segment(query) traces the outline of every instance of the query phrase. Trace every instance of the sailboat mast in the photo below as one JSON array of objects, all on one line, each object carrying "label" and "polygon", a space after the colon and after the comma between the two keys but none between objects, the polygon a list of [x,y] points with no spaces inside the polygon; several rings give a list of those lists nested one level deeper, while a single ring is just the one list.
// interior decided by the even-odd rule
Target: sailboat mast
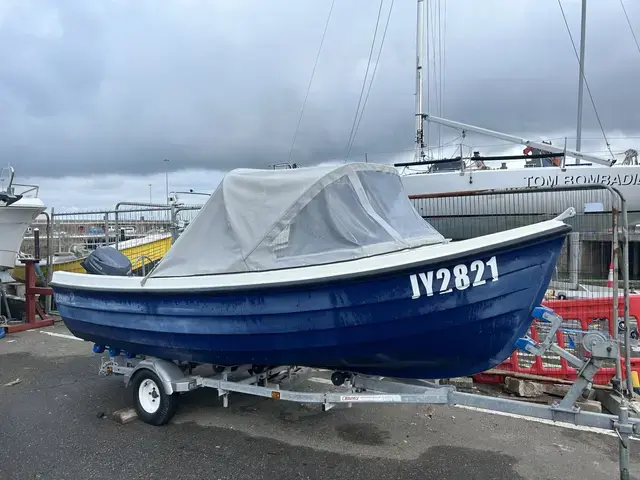
[{"label": "sailboat mast", "polygon": [[424,5],[424,0],[417,0],[417,23],[416,46],[416,136],[415,161],[420,161],[424,160],[424,136],[423,127],[424,123],[422,103],[422,92],[423,82],[422,78],[423,58],[424,54],[423,50],[424,42],[424,17],[423,13]]},{"label": "sailboat mast", "polygon": [[[584,82],[584,71],[585,49],[586,23],[586,0],[582,0],[581,21],[581,33],[579,59],[579,78],[578,97],[577,120],[576,143],[576,151],[580,151],[581,147],[582,123],[583,96]],[[579,163],[581,159],[577,158],[575,162]]]}]

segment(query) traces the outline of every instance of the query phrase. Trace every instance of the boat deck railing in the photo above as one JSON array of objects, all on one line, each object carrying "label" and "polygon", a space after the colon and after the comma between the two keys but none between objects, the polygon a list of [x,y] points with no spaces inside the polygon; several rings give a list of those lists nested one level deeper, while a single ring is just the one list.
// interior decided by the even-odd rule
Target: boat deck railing
[{"label": "boat deck railing", "polygon": [[18,195],[22,195],[24,197],[32,197],[37,198],[39,194],[39,185],[25,184],[13,183],[12,189],[14,194]]},{"label": "boat deck railing", "polygon": [[0,169],[0,192],[3,193],[24,197],[37,197],[39,193],[39,186],[30,184],[22,184],[14,182],[15,174],[14,168],[10,165]]}]

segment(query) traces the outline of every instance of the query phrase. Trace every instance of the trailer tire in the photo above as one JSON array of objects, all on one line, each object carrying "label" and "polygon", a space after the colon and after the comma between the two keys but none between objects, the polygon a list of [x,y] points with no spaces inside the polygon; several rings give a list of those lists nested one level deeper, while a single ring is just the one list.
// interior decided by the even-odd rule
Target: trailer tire
[{"label": "trailer tire", "polygon": [[158,426],[164,425],[169,422],[176,412],[178,405],[178,394],[176,393],[170,395],[165,392],[160,379],[157,374],[147,369],[142,369],[135,374],[132,380],[132,393],[133,401],[138,417],[144,422],[151,425]]}]

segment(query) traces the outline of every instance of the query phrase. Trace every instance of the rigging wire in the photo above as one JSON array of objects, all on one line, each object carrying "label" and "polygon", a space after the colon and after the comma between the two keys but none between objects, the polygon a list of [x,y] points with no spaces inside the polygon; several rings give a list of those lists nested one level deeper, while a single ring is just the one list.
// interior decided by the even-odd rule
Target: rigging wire
[{"label": "rigging wire", "polygon": [[639,53],[640,53],[640,43],[639,43],[629,18],[628,14],[624,5],[623,0],[620,0],[620,3],[625,16],[627,22],[634,40],[634,41]]},{"label": "rigging wire", "polygon": [[[437,20],[432,7],[432,2],[427,2],[426,7],[428,11],[427,15],[430,19],[430,23],[426,23],[431,34],[431,52],[428,51],[428,59],[432,61],[432,67],[428,73],[433,76],[434,90],[434,101],[436,105],[436,112],[439,113],[437,108],[439,104],[438,85],[436,60],[437,60],[436,48],[437,42],[436,36],[437,30]],[[437,125],[435,134],[437,134],[438,144],[440,141],[440,125]],[[429,111],[431,111],[431,105],[428,104]],[[428,31],[427,35],[429,35]]]},{"label": "rigging wire", "polygon": [[[426,75],[427,85],[426,92],[427,96],[426,103],[426,111],[430,113],[431,99],[430,100],[431,92],[430,82],[431,78],[430,57],[430,48],[429,21],[430,2],[426,1],[424,6],[422,22],[427,28],[426,34],[424,35],[426,43],[427,44],[422,46],[425,47],[422,51],[426,52],[426,57],[424,63],[426,67]],[[426,131],[426,146],[428,147],[430,143],[431,123],[428,121]],[[424,82],[424,76],[423,78],[423,84]],[[424,92],[424,85],[423,90]]]},{"label": "rigging wire", "polygon": [[384,0],[380,0],[376,23],[373,36],[367,65],[363,81],[358,104],[354,118],[347,146],[347,152],[345,160],[348,159],[353,143],[354,132],[358,118],[361,103],[363,99],[364,91],[366,87],[366,82],[371,64],[372,57],[380,21],[381,14]]},{"label": "rigging wire", "polygon": [[[605,143],[610,154],[613,156],[610,146],[610,144],[608,140],[599,115],[588,83],[583,69],[582,74],[582,78],[584,81],[592,106],[593,106],[595,115],[604,139]],[[562,5],[561,0],[557,0],[561,11],[568,34],[578,63],[580,62],[578,52],[570,30],[568,22]]]},{"label": "rigging wire", "polygon": [[[438,116],[444,116],[444,95],[445,44],[443,39],[446,34],[446,0],[444,0],[444,6],[441,0],[436,0],[433,2],[426,2],[425,7],[425,14],[426,18],[425,23],[427,27],[426,42],[426,59],[425,64],[427,68],[426,76],[427,82],[427,86],[426,90],[427,96],[426,106],[427,111],[431,111],[433,106]],[[442,143],[443,125],[437,125],[434,132],[437,138],[437,144]],[[431,123],[426,127],[426,144],[430,146]],[[434,100],[432,105],[431,98],[432,82],[433,84],[433,94]],[[436,147],[439,151],[439,155],[442,156],[442,148]]]},{"label": "rigging wire", "polygon": [[302,107],[293,138],[288,157],[288,162],[290,162],[295,144],[299,131],[301,123],[310,91],[320,56],[332,14],[334,8],[335,0],[333,0],[331,4],[325,24],[312,71],[305,95]]},{"label": "rigging wire", "polygon": [[352,145],[355,140],[366,107],[373,83],[379,64],[382,51],[384,45],[389,24],[395,0],[391,0],[390,6],[381,40],[380,46],[371,78],[359,118],[357,122],[349,150],[347,156],[348,157],[351,150]]},{"label": "rigging wire", "polygon": [[[439,89],[438,116],[443,117],[443,73],[442,66],[443,52],[444,48],[442,38],[442,17],[441,0],[437,0],[436,9],[437,7],[438,43],[438,81]],[[442,140],[443,126],[439,124],[438,135],[438,144],[440,144]],[[443,157],[442,147],[439,148],[439,156]]]},{"label": "rigging wire", "polygon": [[[432,45],[433,51],[433,56],[434,92],[437,116],[441,116],[440,109],[440,89],[441,87],[439,75],[440,71],[438,67],[440,58],[441,51],[440,32],[440,14],[439,9],[441,1],[437,0],[436,1],[432,8],[432,27],[431,29],[434,37],[435,37]],[[439,146],[441,139],[442,126],[438,124],[437,129],[437,141]],[[438,147],[438,152],[440,156],[440,150]]]},{"label": "rigging wire", "polygon": [[[445,116],[444,110],[444,106],[446,78],[446,68],[445,70],[446,62],[446,34],[447,12],[447,0],[443,0],[443,11],[441,19],[442,24],[441,39],[441,54],[440,77],[441,89],[440,96],[441,100],[440,111],[440,116],[443,117]],[[441,130],[442,133],[442,127]]]}]

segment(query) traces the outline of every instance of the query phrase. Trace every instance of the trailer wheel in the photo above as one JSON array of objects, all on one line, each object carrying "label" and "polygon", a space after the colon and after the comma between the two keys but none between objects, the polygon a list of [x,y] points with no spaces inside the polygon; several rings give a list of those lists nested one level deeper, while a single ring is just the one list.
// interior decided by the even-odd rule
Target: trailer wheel
[{"label": "trailer wheel", "polygon": [[146,369],[137,372],[134,376],[132,383],[133,402],[139,418],[146,423],[156,426],[164,425],[169,422],[177,410],[178,402],[178,394],[176,393],[169,395],[165,392],[160,379],[155,373]]},{"label": "trailer wheel", "polygon": [[344,384],[346,380],[346,375],[342,372],[337,371],[332,373],[331,378],[331,382],[336,386],[340,386]]}]

